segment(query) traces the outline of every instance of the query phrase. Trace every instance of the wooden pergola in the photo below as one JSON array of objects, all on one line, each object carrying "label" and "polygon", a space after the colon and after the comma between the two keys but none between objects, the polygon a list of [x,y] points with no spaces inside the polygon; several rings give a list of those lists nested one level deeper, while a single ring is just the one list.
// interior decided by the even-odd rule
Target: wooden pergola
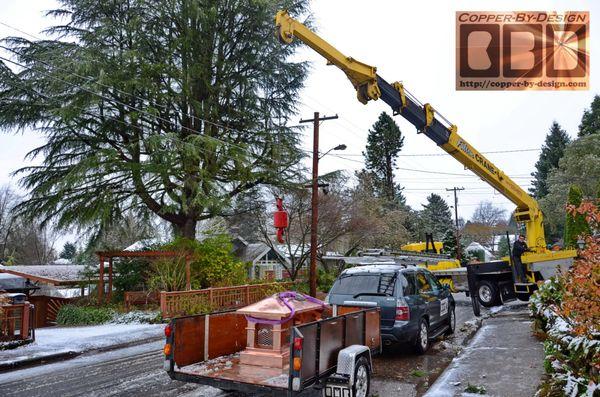
[{"label": "wooden pergola", "polygon": [[96,252],[99,258],[100,267],[99,268],[98,293],[98,303],[102,303],[104,300],[104,295],[105,289],[104,278],[105,262],[108,262],[108,284],[107,299],[109,302],[112,297],[113,273],[113,258],[144,258],[151,259],[175,257],[185,257],[186,286],[186,290],[191,290],[191,280],[190,257],[184,253],[173,251],[163,251],[149,250],[147,251],[100,251]]}]

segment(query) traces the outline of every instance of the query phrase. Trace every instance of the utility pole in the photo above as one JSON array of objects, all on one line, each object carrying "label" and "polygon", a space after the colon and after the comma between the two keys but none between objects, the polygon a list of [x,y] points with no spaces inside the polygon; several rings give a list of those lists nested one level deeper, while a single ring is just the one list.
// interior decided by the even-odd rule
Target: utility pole
[{"label": "utility pole", "polygon": [[454,195],[454,199],[455,221],[455,234],[457,250],[457,258],[460,262],[461,258],[461,254],[460,237],[459,233],[458,214],[458,199],[457,192],[465,189],[464,187],[458,188],[459,187],[454,187],[450,189],[446,188],[446,191],[453,191]]},{"label": "utility pole", "polygon": [[312,119],[300,120],[301,123],[313,122],[313,153],[312,176],[311,218],[310,260],[309,279],[310,290],[309,295],[316,298],[317,265],[316,267],[317,255],[317,247],[318,241],[317,237],[318,217],[318,172],[319,150],[319,128],[320,122],[328,120],[337,119],[338,115],[320,117],[319,112],[314,112],[314,116]]}]

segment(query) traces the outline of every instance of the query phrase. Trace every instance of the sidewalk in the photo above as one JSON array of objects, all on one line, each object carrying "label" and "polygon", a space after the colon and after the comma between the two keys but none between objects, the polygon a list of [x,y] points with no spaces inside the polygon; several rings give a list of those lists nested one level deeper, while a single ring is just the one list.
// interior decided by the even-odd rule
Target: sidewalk
[{"label": "sidewalk", "polygon": [[531,335],[531,325],[527,309],[522,309],[518,311],[509,311],[498,313],[493,317],[485,319],[482,327],[470,343],[435,382],[424,396],[428,397],[474,396],[475,388],[485,388],[485,395],[492,396],[530,397],[535,394],[543,373],[543,348],[541,342]]},{"label": "sidewalk", "polygon": [[66,327],[49,327],[36,330],[36,339],[33,343],[14,349],[0,351],[0,372],[11,370],[19,367],[37,365],[47,362],[71,358],[86,352],[95,351],[105,351],[157,340],[163,337],[164,324],[106,324],[94,326]]}]

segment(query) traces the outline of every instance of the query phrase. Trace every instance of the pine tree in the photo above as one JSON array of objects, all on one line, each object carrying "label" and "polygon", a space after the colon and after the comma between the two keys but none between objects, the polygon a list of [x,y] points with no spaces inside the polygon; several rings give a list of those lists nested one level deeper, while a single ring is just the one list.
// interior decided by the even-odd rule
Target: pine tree
[{"label": "pine tree", "polygon": [[500,237],[497,248],[497,253],[499,257],[502,257],[509,256],[510,249],[509,244],[510,246],[510,243],[506,236],[504,236],[504,235]]},{"label": "pine tree", "polygon": [[[564,243],[565,247],[576,248],[577,246],[577,242],[580,236],[590,234],[590,228],[583,214],[573,214],[567,213],[566,217],[564,235]],[[583,193],[580,187],[576,185],[571,185],[568,196],[568,204],[577,207],[582,203]]]},{"label": "pine tree", "polygon": [[533,187],[529,189],[536,199],[540,199],[548,194],[548,184],[547,180],[552,170],[558,168],[559,164],[559,160],[563,157],[565,149],[570,142],[570,138],[566,132],[555,120],[551,126],[547,135],[538,160],[535,165],[536,171],[530,174],[535,178],[532,182]]},{"label": "pine tree", "polygon": [[297,164],[303,155],[299,148],[299,130],[285,126],[297,108],[296,99],[307,72],[307,64],[290,60],[300,41],[284,47],[274,38],[272,18],[277,9],[286,9],[295,16],[305,15],[309,1],[276,0],[270,1],[161,0],[122,1],[58,0],[61,8],[48,14],[60,18],[60,25],[47,30],[58,39],[31,42],[24,38],[11,38],[2,44],[20,66],[0,64],[0,126],[4,131],[35,128],[47,138],[44,144],[29,155],[44,157],[40,165],[21,169],[23,187],[30,189],[29,198],[19,208],[21,213],[57,220],[59,227],[82,226],[103,230],[130,208],[136,210],[140,216],[150,213],[170,223],[177,235],[193,239],[198,221],[231,214],[231,200],[262,185],[277,185],[298,177]]},{"label": "pine tree", "polygon": [[580,137],[595,134],[600,132],[600,95],[595,95],[590,108],[585,110],[584,111],[579,129],[578,136]]},{"label": "pine tree", "polygon": [[77,254],[77,250],[75,245],[67,241],[64,245],[59,257],[63,259],[73,259]]},{"label": "pine tree", "polygon": [[451,210],[442,197],[433,193],[427,197],[427,203],[423,205],[424,209],[420,213],[425,232],[432,233],[434,240],[438,241],[444,237],[448,230],[453,230]]},{"label": "pine tree", "polygon": [[369,131],[367,142],[366,151],[362,153],[365,157],[366,169],[372,174],[374,187],[378,196],[384,198],[389,202],[401,206],[405,205],[406,200],[403,194],[400,185],[395,183],[394,178],[397,157],[403,146],[404,141],[404,137],[399,127],[392,118],[386,112],[382,112],[377,120]]},{"label": "pine tree", "polygon": [[[457,242],[456,239],[455,231],[449,228],[445,233],[441,240],[443,244],[443,253],[449,255],[453,258],[458,258]],[[461,262],[465,260],[465,250],[464,252],[465,245],[461,242],[460,248],[461,258]]]}]

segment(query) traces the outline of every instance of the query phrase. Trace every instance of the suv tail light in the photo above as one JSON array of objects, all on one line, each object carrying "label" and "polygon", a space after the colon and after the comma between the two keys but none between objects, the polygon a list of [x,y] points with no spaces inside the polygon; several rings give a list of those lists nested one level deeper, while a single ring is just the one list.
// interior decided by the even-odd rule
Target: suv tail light
[{"label": "suv tail light", "polygon": [[395,320],[400,321],[409,321],[410,319],[410,310],[408,306],[404,300],[397,300]]}]

